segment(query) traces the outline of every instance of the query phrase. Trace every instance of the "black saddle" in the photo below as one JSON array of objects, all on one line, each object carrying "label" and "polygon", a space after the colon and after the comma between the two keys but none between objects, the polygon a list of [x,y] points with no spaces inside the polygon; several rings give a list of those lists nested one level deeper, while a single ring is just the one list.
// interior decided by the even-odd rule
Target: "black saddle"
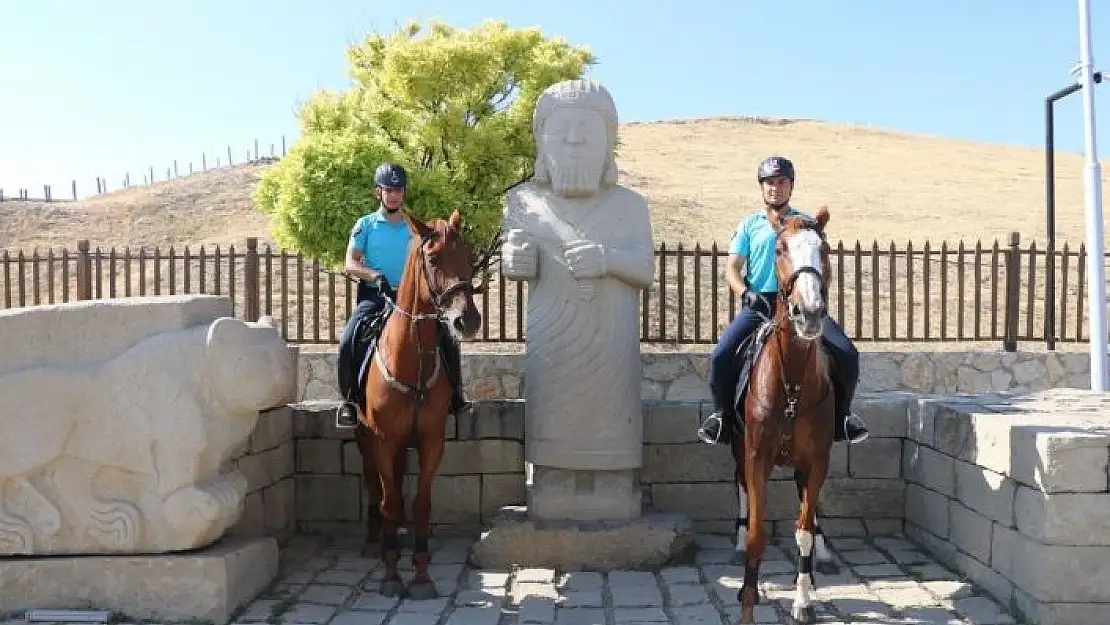
[{"label": "black saddle", "polygon": [[764,320],[756,329],[741,345],[734,356],[740,360],[740,370],[734,394],[733,407],[735,416],[726,420],[722,427],[728,428],[729,435],[739,435],[743,432],[744,424],[743,406],[750,384],[751,371],[771,333],[773,322]]}]

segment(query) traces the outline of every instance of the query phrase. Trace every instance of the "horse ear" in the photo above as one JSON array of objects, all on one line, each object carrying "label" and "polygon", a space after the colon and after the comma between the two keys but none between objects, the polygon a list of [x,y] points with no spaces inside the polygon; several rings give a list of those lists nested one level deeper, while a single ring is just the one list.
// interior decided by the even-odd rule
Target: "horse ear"
[{"label": "horse ear", "polygon": [[830,218],[830,214],[827,206],[822,206],[816,214],[816,223],[819,229],[823,231]]},{"label": "horse ear", "polygon": [[451,229],[458,231],[461,225],[461,215],[456,207],[451,214],[448,220],[448,224]]},{"label": "horse ear", "polygon": [[410,228],[419,238],[426,239],[434,233],[433,229],[428,226],[425,222],[417,218],[407,211],[403,211],[402,213]]}]

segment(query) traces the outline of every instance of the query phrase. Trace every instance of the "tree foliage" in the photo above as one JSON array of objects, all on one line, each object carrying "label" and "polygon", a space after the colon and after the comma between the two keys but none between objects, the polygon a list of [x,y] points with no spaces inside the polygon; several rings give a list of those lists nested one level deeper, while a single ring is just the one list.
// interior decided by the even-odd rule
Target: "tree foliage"
[{"label": "tree foliage", "polygon": [[353,87],[342,93],[319,91],[297,111],[302,134],[285,157],[265,171],[255,192],[257,206],[272,219],[275,240],[283,247],[299,251],[331,267],[341,266],[350,229],[358,217],[377,209],[373,180],[374,169],[385,160],[401,163],[410,174],[406,207],[421,218],[447,217],[455,207],[464,215],[464,238],[478,258],[488,258],[497,248],[503,197],[506,189],[530,176],[536,156],[530,120],[538,95],[552,83],[581,77],[596,60],[586,48],[572,46],[561,39],[545,37],[539,29],[510,29],[505,22],[489,21],[470,31],[432,21],[426,30],[414,21],[386,36],[375,34],[347,50]]}]

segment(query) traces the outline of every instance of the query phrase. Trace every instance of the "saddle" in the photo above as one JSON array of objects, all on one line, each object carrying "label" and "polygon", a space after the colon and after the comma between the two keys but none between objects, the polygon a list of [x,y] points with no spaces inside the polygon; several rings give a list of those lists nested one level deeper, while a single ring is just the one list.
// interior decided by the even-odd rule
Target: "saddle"
[{"label": "saddle", "polygon": [[353,337],[352,354],[352,364],[356,369],[356,373],[351,379],[351,391],[345,396],[354,397],[361,410],[366,412],[365,397],[365,383],[372,358],[375,352],[376,346],[386,322],[393,312],[393,308],[387,304],[377,313],[363,314],[357,322]]},{"label": "saddle", "polygon": [[750,377],[752,369],[768,339],[774,326],[773,321],[765,321],[741,344],[735,356],[740,359],[740,371],[734,395],[734,417],[729,419],[723,426],[728,428],[731,435],[741,435],[744,428],[744,402],[750,386]]}]

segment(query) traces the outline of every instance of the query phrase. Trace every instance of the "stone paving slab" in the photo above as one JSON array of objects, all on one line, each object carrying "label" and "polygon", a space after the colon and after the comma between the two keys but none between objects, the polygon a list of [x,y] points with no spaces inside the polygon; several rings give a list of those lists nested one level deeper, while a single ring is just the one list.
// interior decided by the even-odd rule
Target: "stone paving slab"
[{"label": "stone paving slab", "polygon": [[[743,579],[743,567],[731,564],[731,546],[727,536],[698,536],[699,549],[694,565],[666,568],[659,571],[568,572],[545,569],[475,570],[464,563],[470,539],[433,539],[431,573],[441,595],[437,600],[415,601],[382,597],[376,590],[383,568],[379,560],[361,557],[359,542],[350,539],[297,536],[283,550],[278,582],[236,616],[235,624],[320,625],[730,625],[739,622],[738,590]],[[897,536],[872,539],[830,539],[830,546],[841,571],[834,575],[816,574],[819,622],[824,624],[853,623],[920,625],[1011,625],[1017,621],[982,590],[944,568],[904,538]],[[774,538],[761,569],[761,601],[755,613],[758,623],[787,623],[794,590],[795,545],[788,539]],[[411,553],[405,552],[400,566],[404,580],[412,578]],[[24,625],[14,619],[4,625]]]}]

